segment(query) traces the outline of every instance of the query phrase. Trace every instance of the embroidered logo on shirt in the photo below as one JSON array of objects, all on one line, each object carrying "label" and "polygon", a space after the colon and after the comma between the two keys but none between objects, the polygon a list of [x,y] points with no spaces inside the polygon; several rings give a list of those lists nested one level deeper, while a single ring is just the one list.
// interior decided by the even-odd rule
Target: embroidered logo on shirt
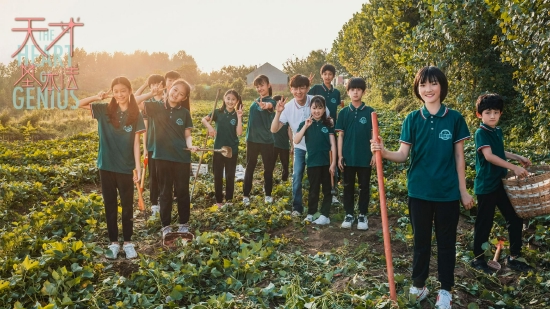
[{"label": "embroidered logo on shirt", "polygon": [[450,131],[446,129],[445,129],[441,131],[439,135],[439,138],[443,140],[448,140],[452,138],[452,135]]},{"label": "embroidered logo on shirt", "polygon": [[334,98],[332,98],[331,101],[331,103],[336,103],[336,99]]},{"label": "embroidered logo on shirt", "polygon": [[176,125],[177,124],[181,126],[185,124],[184,123],[182,119],[180,118],[179,117],[176,121]]},{"label": "embroidered logo on shirt", "polygon": [[236,119],[231,119],[230,123],[232,124],[230,125],[236,125]]},{"label": "embroidered logo on shirt", "polygon": [[325,127],[324,127],[320,130],[324,133],[328,133],[328,129]]},{"label": "embroidered logo on shirt", "polygon": [[132,131],[133,128],[132,125],[128,125],[130,126],[124,126],[123,129],[124,131],[128,132],[128,133]]},{"label": "embroidered logo on shirt", "polygon": [[366,124],[367,122],[366,118],[365,117],[361,117],[359,121],[361,124]]}]

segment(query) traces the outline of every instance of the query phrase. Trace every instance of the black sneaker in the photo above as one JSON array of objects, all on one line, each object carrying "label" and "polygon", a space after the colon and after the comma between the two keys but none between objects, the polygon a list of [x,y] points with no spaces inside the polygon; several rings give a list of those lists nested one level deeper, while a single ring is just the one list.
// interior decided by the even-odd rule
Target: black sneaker
[{"label": "black sneaker", "polygon": [[483,259],[475,259],[470,262],[470,266],[475,269],[483,272],[487,274],[492,274],[493,272],[488,266],[486,261]]},{"label": "black sneaker", "polygon": [[519,260],[520,256],[512,260],[511,261],[510,256],[508,256],[506,262],[507,261],[506,266],[507,264],[507,267],[513,270],[521,272],[528,272],[536,270],[525,262],[524,263],[525,259]]}]

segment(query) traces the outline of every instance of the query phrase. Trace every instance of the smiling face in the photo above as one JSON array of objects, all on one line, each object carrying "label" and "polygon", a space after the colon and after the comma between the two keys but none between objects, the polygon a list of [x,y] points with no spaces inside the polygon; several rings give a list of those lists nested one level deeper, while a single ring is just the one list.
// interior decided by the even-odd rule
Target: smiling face
[{"label": "smiling face", "polygon": [[298,87],[291,87],[290,89],[292,94],[297,101],[302,102],[303,102],[306,97],[307,93],[307,88],[309,88],[305,86],[302,86]]},{"label": "smiling face", "polygon": [[224,98],[224,102],[228,111],[233,111],[235,108],[238,102],[238,98],[233,94],[232,93],[228,93]]},{"label": "smiling face", "polygon": [[325,112],[326,108],[325,107],[322,103],[318,102],[312,102],[311,107],[310,105],[310,110],[312,118],[318,121],[319,120],[320,120]]},{"label": "smiling face", "polygon": [[334,75],[331,71],[327,70],[325,70],[321,75],[322,78],[325,85],[327,85],[331,84],[332,80],[334,79]]},{"label": "smiling face", "polygon": [[257,91],[261,97],[265,97],[269,95],[269,92],[270,84],[265,82],[261,82],[263,83],[258,83],[255,87]]},{"label": "smiling face", "polygon": [[440,104],[441,100],[441,87],[438,81],[435,80],[431,82],[427,80],[422,82],[418,86],[418,92],[420,95],[422,100],[427,104]]},{"label": "smiling face", "polygon": [[130,96],[131,92],[129,88],[126,85],[122,84],[117,84],[112,87],[113,96],[118,104],[127,104],[129,101]]},{"label": "smiling face", "polygon": [[169,92],[168,99],[170,105],[176,105],[188,98],[188,94],[189,95],[184,85],[176,83],[176,84],[171,87]]},{"label": "smiling face", "polygon": [[502,112],[498,110],[492,109],[487,109],[483,111],[481,115],[478,114],[478,117],[481,118],[483,123],[493,128],[496,127],[502,114]]}]

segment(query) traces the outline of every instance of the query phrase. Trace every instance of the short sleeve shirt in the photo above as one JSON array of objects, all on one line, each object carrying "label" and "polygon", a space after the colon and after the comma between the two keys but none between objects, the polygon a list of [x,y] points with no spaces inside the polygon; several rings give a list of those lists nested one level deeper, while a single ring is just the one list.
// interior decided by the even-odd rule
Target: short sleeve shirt
[{"label": "short sleeve shirt", "polygon": [[[334,128],[327,126],[321,121],[314,120],[310,126],[305,132],[304,137],[307,149],[306,164],[308,167],[329,166],[330,164],[330,157],[329,153],[331,150],[330,135],[334,135]],[[305,124],[303,121],[299,126],[298,131],[300,131]]]},{"label": "short sleeve shirt", "polygon": [[346,166],[363,167],[369,167],[372,157],[372,153],[370,149],[370,141],[372,137],[372,125],[371,114],[375,110],[362,102],[358,108],[355,108],[351,103],[347,106],[340,110],[336,124],[336,132],[343,132],[344,136],[342,152]]},{"label": "short sleeve shirt", "polygon": [[90,105],[91,107],[92,117],[98,121],[99,147],[97,162],[98,169],[125,174],[132,174],[135,167],[134,149],[135,135],[145,131],[145,128],[142,115],[138,112],[138,117],[134,123],[130,124],[125,124],[129,115],[129,110],[121,111],[118,106],[116,112],[119,123],[119,129],[112,124],[108,114],[108,103],[94,103]]},{"label": "short sleeve shirt", "polygon": [[502,184],[501,179],[505,177],[507,173],[507,169],[493,164],[487,161],[481,149],[488,147],[491,148],[492,153],[502,159],[506,161],[504,146],[503,135],[501,129],[498,127],[492,128],[482,123],[475,133],[476,157],[476,177],[474,183],[474,191],[476,195],[483,194],[488,194],[497,190]]},{"label": "short sleeve shirt", "polygon": [[[149,151],[153,151],[153,147],[152,146],[154,142],[154,121],[153,119],[149,119],[145,113],[144,116],[144,120],[147,120],[147,150]],[[159,102],[153,98],[150,99],[145,102]]]},{"label": "short sleeve shirt", "polygon": [[326,105],[329,110],[331,115],[337,118],[337,108],[340,104],[341,100],[341,96],[340,91],[332,86],[328,88],[323,84],[317,84],[309,89],[308,95],[322,95],[325,99]]},{"label": "short sleeve shirt", "polygon": [[167,103],[161,101],[159,102],[145,102],[145,111],[149,119],[153,119],[155,128],[154,137],[152,145],[153,153],[153,158],[163,160],[182,163],[190,163],[191,157],[190,151],[183,150],[188,147],[185,138],[185,130],[193,128],[191,116],[188,110],[180,105],[172,107]]},{"label": "short sleeve shirt", "polygon": [[282,126],[278,132],[273,134],[274,140],[274,147],[282,149],[290,149],[290,141],[288,131],[289,126],[290,125],[286,124]]},{"label": "short sleeve shirt", "polygon": [[455,201],[460,199],[459,185],[454,152],[455,143],[468,139],[470,135],[465,120],[459,112],[448,108],[442,104],[439,110],[435,115],[431,115],[424,105],[420,110],[411,112],[404,120],[401,133],[400,142],[411,145],[410,160],[410,165],[408,169],[408,196],[429,201]]},{"label": "short sleeve shirt", "polygon": [[216,124],[216,136],[214,144],[214,148],[219,149],[223,146],[227,146],[231,147],[234,155],[237,154],[238,149],[239,141],[237,134],[237,130],[238,118],[235,110],[229,112],[225,109],[222,111],[216,109],[214,113],[214,117],[212,119]]},{"label": "short sleeve shirt", "polygon": [[[261,98],[257,98],[252,104],[249,111],[248,121],[246,133],[246,140],[252,142],[256,143],[269,144],[273,144],[274,142],[273,136],[271,130],[271,124],[275,114],[271,111],[267,110],[262,110],[258,103]],[[262,98],[262,102],[271,103],[273,107],[276,105],[276,102],[269,96]]]}]

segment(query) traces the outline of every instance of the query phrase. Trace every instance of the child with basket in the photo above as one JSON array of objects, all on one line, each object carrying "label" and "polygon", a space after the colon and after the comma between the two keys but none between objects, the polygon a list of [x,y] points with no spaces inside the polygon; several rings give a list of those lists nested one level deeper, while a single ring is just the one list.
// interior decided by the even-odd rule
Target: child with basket
[{"label": "child with basket", "polygon": [[526,167],[530,166],[531,162],[528,158],[508,152],[504,150],[503,135],[501,130],[497,125],[502,114],[504,103],[502,97],[496,94],[483,94],[476,101],[476,116],[481,119],[482,123],[475,133],[476,157],[476,176],[474,184],[474,188],[478,203],[478,212],[475,223],[474,236],[474,247],[473,251],[475,258],[471,262],[471,266],[486,273],[492,273],[484,258],[483,243],[487,242],[492,228],[496,205],[505,219],[509,234],[510,248],[510,254],[507,259],[507,265],[510,269],[522,272],[527,272],[535,270],[521,257],[522,237],[522,220],[516,213],[506,193],[501,179],[505,177],[509,168],[519,177],[528,177],[528,172],[525,168],[509,163],[506,159],[516,160]]}]

